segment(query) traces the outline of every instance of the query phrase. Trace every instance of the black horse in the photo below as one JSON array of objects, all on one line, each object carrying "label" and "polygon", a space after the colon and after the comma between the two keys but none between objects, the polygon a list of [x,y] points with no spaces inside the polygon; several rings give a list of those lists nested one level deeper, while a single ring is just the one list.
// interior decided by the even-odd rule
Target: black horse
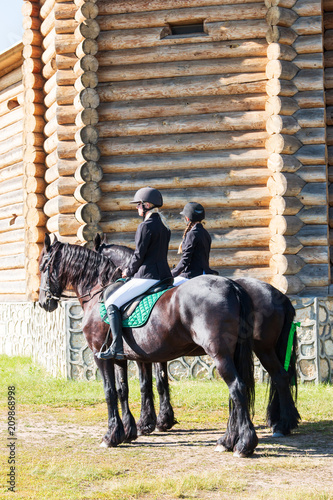
[{"label": "black horse", "polygon": [[[293,351],[288,372],[284,369],[289,333],[294,319],[295,311],[288,297],[271,285],[252,278],[240,278],[235,280],[251,297],[253,304],[253,315],[254,337],[253,350],[270,376],[270,389],[267,410],[267,423],[273,430],[273,436],[277,437],[290,434],[291,430],[297,427],[300,417],[293,398],[293,388],[297,399],[296,354],[296,332],[293,341]],[[165,431],[171,428],[176,422],[170,400],[169,387],[167,373],[167,364],[160,363],[155,365],[156,382],[160,400],[160,411],[157,418],[154,407],[152,384],[152,366],[139,364],[139,374],[141,387],[142,409],[138,427],[140,433],[149,434],[157,427],[160,431]],[[133,250],[125,246],[102,243],[101,235],[97,235],[95,239],[95,250],[113,260],[116,265],[124,269],[132,256]]]},{"label": "black horse", "polygon": [[[140,328],[123,328],[124,350],[127,359],[147,363],[164,363],[179,356],[208,354],[212,357],[219,373],[228,385],[230,398],[230,414],[226,432],[218,441],[218,445],[235,452],[236,456],[244,457],[252,454],[258,442],[256,433],[250,418],[253,409],[254,395],[254,382],[252,348],[253,329],[246,319],[251,316],[252,304],[247,294],[230,280],[212,277],[197,277],[180,287],[170,289],[162,295],[156,304],[146,325]],[[98,301],[102,286],[115,279],[116,266],[111,260],[89,249],[56,241],[52,245],[47,234],[40,260],[41,281],[39,303],[44,309],[51,312],[56,309],[63,291],[70,286],[74,289],[83,309],[83,331],[102,375],[108,410],[108,431],[103,439],[105,446],[116,446],[126,440],[136,439],[135,423],[127,404],[127,380],[123,379],[124,391],[122,397],[124,426],[118,412],[114,362],[110,360],[98,360],[96,354],[100,351],[109,328],[100,318]],[[116,362],[125,368],[124,362]]]}]

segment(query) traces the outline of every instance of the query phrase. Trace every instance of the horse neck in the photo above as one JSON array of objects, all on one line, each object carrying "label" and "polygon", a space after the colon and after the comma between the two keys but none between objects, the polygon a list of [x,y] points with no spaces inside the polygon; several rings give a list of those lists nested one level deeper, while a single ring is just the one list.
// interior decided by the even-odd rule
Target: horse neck
[{"label": "horse neck", "polygon": [[132,256],[134,252],[133,250],[128,247],[120,245],[113,245],[109,246],[105,246],[105,255],[110,259],[115,262],[116,265],[120,266],[127,265]]}]

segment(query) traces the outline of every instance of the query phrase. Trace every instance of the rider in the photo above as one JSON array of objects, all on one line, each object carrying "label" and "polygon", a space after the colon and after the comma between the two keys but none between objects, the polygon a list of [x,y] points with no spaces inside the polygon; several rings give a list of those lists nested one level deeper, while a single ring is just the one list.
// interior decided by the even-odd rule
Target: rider
[{"label": "rider", "polygon": [[209,267],[209,256],[211,244],[211,238],[208,232],[203,226],[201,222],[205,217],[205,212],[204,208],[200,203],[194,202],[188,202],[180,214],[185,216],[187,224],[186,228],[184,232],[182,241],[177,252],[182,255],[181,259],[175,268],[171,271],[174,278],[174,285],[176,286],[189,279],[204,274],[218,274],[218,272],[213,270]]},{"label": "rider", "polygon": [[122,278],[132,278],[113,293],[106,299],[105,304],[113,339],[111,346],[104,352],[99,352],[98,357],[102,359],[124,359],[122,333],[121,329],[122,325],[121,315],[119,309],[123,305],[146,291],[161,280],[172,277],[167,260],[168,247],[171,233],[162,217],[157,211],[163,204],[162,196],[159,190],[149,187],[145,187],[138,190],[130,203],[136,203],[138,213],[143,219],[137,229],[135,237],[136,248],[127,268],[122,271]]}]

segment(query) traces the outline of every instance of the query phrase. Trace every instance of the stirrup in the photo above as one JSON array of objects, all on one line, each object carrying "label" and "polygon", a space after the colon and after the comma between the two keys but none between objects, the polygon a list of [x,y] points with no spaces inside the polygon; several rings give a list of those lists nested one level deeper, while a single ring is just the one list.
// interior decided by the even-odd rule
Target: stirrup
[{"label": "stirrup", "polygon": [[96,357],[99,359],[110,359],[121,360],[125,360],[125,356],[124,353],[118,353],[112,352],[111,348],[110,348],[103,352],[101,352],[101,351],[96,354]]}]

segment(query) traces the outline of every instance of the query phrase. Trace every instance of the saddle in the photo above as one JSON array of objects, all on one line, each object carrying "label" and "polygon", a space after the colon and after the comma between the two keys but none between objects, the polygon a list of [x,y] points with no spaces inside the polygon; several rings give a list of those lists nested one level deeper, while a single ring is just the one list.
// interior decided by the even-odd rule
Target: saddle
[{"label": "saddle", "polygon": [[[169,289],[173,287],[173,278],[171,277],[160,281],[148,289],[147,291],[131,300],[120,307],[121,317],[122,315],[123,326],[131,326],[129,327],[141,326],[148,320],[151,310],[161,295]],[[106,288],[103,295],[103,303],[101,304],[100,313],[104,322],[107,318],[106,310],[104,304],[109,296],[112,294],[126,282],[126,279],[120,279]],[[138,308],[137,318],[131,318]]]}]

